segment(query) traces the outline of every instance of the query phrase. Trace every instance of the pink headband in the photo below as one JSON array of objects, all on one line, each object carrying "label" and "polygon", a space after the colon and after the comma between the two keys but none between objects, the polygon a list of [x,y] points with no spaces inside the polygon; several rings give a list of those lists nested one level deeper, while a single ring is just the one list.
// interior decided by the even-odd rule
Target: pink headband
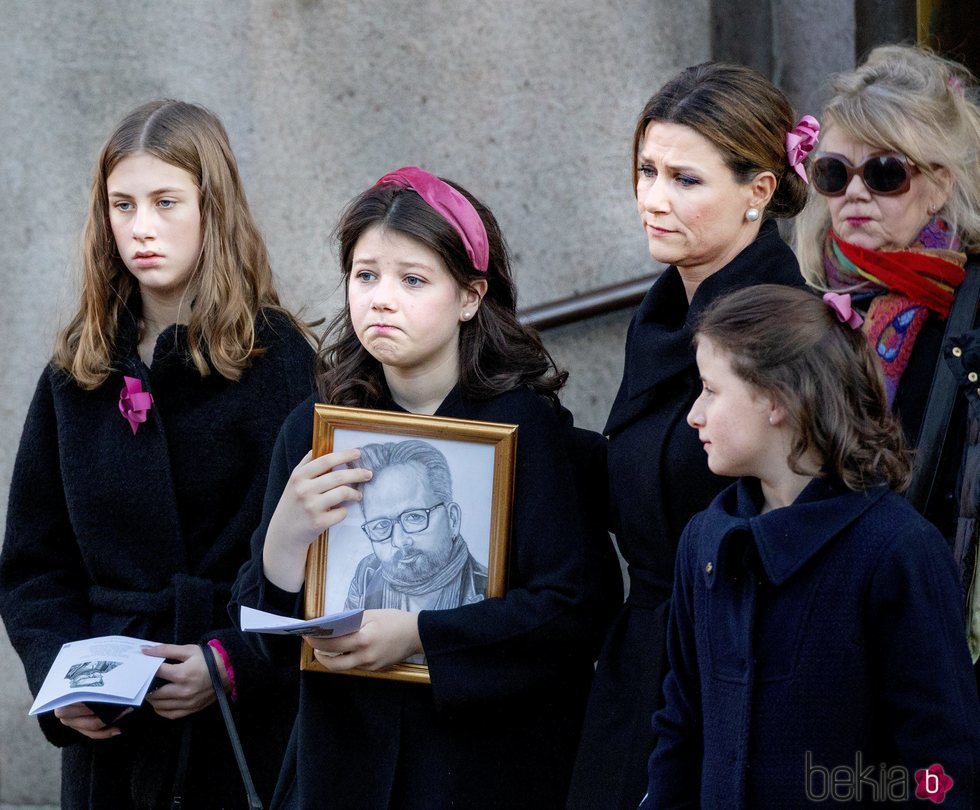
[{"label": "pink headband", "polygon": [[804,182],[808,183],[806,173],[802,164],[809,153],[813,150],[817,143],[820,131],[820,124],[813,116],[804,115],[792,130],[786,133],[785,143],[789,166],[794,169]]},{"label": "pink headband", "polygon": [[455,189],[437,177],[417,167],[407,166],[387,174],[380,178],[375,185],[392,184],[413,190],[444,219],[450,224],[460,237],[470,260],[477,271],[487,273],[489,261],[489,250],[487,234],[483,221],[471,203]]},{"label": "pink headband", "polygon": [[852,308],[850,293],[840,294],[829,292],[823,295],[823,300],[834,313],[838,321],[847,325],[854,329],[860,328],[863,322],[863,316],[857,311]]}]

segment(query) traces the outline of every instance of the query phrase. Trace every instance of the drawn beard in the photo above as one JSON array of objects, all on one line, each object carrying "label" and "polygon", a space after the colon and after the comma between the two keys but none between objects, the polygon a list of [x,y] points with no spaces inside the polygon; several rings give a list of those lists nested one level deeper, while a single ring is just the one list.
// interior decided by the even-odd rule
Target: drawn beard
[{"label": "drawn beard", "polygon": [[414,548],[406,553],[401,550],[396,550],[390,559],[382,563],[384,570],[393,578],[409,584],[415,585],[423,583],[431,579],[448,563],[453,546],[449,543],[444,550],[435,552],[422,551]]}]

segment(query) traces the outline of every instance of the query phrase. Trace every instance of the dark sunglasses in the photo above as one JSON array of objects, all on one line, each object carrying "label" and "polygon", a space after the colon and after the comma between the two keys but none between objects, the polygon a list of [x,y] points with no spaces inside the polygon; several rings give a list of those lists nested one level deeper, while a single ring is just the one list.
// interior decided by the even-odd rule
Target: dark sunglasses
[{"label": "dark sunglasses", "polygon": [[853,176],[859,175],[869,192],[878,195],[899,195],[909,190],[912,176],[917,167],[904,155],[890,154],[883,154],[871,156],[855,167],[841,156],[823,153],[818,153],[812,165],[811,179],[817,192],[825,196],[840,196],[844,193]]}]

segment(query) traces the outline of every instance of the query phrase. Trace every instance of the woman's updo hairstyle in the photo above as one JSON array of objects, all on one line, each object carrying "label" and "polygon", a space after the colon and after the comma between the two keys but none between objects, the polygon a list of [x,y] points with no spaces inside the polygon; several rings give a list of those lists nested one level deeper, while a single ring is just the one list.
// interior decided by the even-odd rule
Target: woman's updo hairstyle
[{"label": "woman's updo hairstyle", "polygon": [[[934,180],[936,168],[945,167],[954,180],[945,204],[938,213],[958,236],[966,253],[980,251],[980,116],[975,79],[965,67],[917,46],[888,45],[875,48],[857,70],[836,75],[831,82],[831,97],[820,117],[825,133],[837,127],[854,141],[908,156],[924,174]],[[795,227],[794,241],[803,276],[816,289],[826,289],[823,246],[832,221],[826,199],[816,193]]]},{"label": "woman's updo hairstyle", "polygon": [[807,186],[788,164],[785,136],[796,124],[793,108],[786,96],[760,73],[746,66],[707,62],[683,70],[663,86],[646,104],[637,122],[633,142],[633,181],[636,188],[638,155],[649,124],[653,122],[669,123],[687,126],[709,141],[718,149],[739,183],[748,183],[762,171],[771,171],[777,179],[776,189],[764,212],[766,218],[792,218],[802,210],[807,198]]}]

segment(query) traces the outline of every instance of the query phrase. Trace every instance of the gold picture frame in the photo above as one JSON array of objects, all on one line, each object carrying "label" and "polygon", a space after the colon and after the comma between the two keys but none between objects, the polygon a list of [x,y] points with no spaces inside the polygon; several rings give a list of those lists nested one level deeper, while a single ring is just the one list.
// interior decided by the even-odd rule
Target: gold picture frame
[{"label": "gold picture frame", "polygon": [[[457,537],[464,537],[475,570],[486,569],[486,598],[499,597],[505,593],[518,426],[514,425],[318,404],[314,407],[313,457],[334,451],[373,444],[399,443],[420,440],[438,450],[448,464],[452,480],[452,500],[446,510],[453,506],[459,528]],[[307,619],[346,609],[361,572],[383,564],[374,560],[374,543],[367,537],[361,505],[353,505],[344,521],[321,535],[310,547],[306,564],[304,612]],[[425,683],[430,683],[428,668],[424,663],[403,662],[377,672],[357,669],[342,674]],[[311,646],[303,642],[300,669],[328,673],[315,657]],[[396,531],[395,518],[387,518],[392,537]],[[395,517],[400,523],[405,512]],[[412,510],[427,513],[432,510]]]}]

